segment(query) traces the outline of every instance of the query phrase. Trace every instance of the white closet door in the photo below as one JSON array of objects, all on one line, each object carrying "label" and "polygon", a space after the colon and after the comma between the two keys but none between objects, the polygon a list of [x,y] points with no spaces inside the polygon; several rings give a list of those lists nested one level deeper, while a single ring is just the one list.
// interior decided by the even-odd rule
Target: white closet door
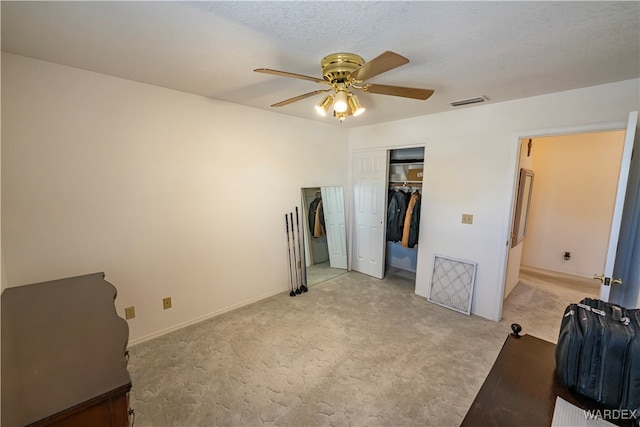
[{"label": "white closet door", "polygon": [[383,150],[354,152],[353,163],[354,208],[353,253],[352,269],[380,279],[384,277],[385,252],[386,190],[388,167],[388,150]]},{"label": "white closet door", "polygon": [[341,187],[321,187],[322,198],[322,202],[330,264],[331,268],[347,269],[346,233],[343,188]]},{"label": "white closet door", "polygon": [[[638,111],[630,112],[627,126],[622,158],[621,163],[615,204],[612,217],[612,221],[609,242],[604,270],[601,274],[601,282],[600,299],[604,301],[610,301],[611,286],[617,286],[636,287],[639,285],[630,280],[626,277],[621,277],[630,270],[623,259],[621,262],[616,263],[620,231],[621,227],[622,215],[624,208],[633,209],[632,200],[629,201],[630,206],[625,206],[625,199],[632,155],[636,128],[638,121]],[[614,294],[618,297],[620,293],[618,289]],[[623,236],[624,240],[629,236]],[[626,248],[626,242],[622,242]],[[617,268],[614,272],[614,267],[619,267]],[[611,301],[618,303],[621,301]]]}]

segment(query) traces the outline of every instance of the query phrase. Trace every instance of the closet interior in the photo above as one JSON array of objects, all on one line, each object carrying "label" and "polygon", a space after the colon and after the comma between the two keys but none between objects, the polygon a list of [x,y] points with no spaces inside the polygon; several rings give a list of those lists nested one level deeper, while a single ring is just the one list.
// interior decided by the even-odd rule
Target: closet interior
[{"label": "closet interior", "polygon": [[389,161],[389,186],[387,202],[386,249],[385,271],[398,270],[415,278],[417,260],[419,227],[423,178],[424,156],[424,147],[390,150]]}]

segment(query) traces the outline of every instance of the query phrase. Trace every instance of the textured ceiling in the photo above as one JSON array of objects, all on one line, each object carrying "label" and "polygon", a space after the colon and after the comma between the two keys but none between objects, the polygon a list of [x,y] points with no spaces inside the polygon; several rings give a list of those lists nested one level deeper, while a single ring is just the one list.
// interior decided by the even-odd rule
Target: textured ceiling
[{"label": "textured ceiling", "polygon": [[263,67],[320,77],[320,58],[335,52],[353,52],[369,60],[389,49],[410,59],[410,63],[370,79],[374,83],[434,89],[436,93],[427,101],[368,94],[359,96],[368,109],[363,116],[348,119],[340,126],[358,126],[451,110],[450,101],[482,95],[496,102],[640,77],[640,2],[574,2],[465,2],[443,1],[405,2],[271,2],[120,2],[2,2],[2,50],[31,57],[253,107],[338,125],[336,118],[318,116],[312,106],[322,98],[322,94],[279,108],[270,108],[270,104],[325,87],[308,81],[255,73],[251,70]]}]

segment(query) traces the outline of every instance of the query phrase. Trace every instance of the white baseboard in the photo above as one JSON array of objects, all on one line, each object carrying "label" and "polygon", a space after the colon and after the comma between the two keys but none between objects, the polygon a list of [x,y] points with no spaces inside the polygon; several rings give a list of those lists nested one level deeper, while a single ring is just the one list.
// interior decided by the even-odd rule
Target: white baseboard
[{"label": "white baseboard", "polygon": [[570,278],[574,278],[593,279],[592,276],[583,275],[576,273],[570,273],[543,268],[531,266],[522,265],[520,270],[530,271],[535,273],[551,275],[556,275],[565,277]]},{"label": "white baseboard", "polygon": [[271,297],[280,293],[287,292],[289,291],[290,287],[283,287],[282,289],[274,291],[268,293],[234,305],[220,309],[196,318],[176,325],[133,340],[129,341],[128,346],[131,347],[144,342],[172,332],[209,319],[256,302]]}]

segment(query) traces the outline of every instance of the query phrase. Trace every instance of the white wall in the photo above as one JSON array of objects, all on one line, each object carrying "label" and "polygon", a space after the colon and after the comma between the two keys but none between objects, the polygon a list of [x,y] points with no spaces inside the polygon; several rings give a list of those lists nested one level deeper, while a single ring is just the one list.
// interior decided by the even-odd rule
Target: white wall
[{"label": "white wall", "polygon": [[[528,266],[591,278],[594,273],[603,273],[606,257],[623,147],[625,130],[538,138],[533,139],[533,149],[535,153],[533,164],[535,175],[527,236],[524,242],[522,264]],[[571,252],[570,260],[564,260],[564,251]]]},{"label": "white wall", "polygon": [[[501,313],[504,279],[518,151],[518,137],[536,134],[545,129],[572,127],[605,122],[620,122],[623,128],[629,112],[637,110],[639,101],[639,79],[501,103],[473,106],[454,111],[354,129],[349,134],[350,157],[354,150],[378,147],[383,148],[425,144],[425,165],[416,288],[416,294],[428,296],[434,259],[436,254],[477,262],[478,266],[472,313],[498,321]],[[474,225],[461,224],[461,213],[474,214]]]},{"label": "white wall", "polygon": [[[100,271],[118,288],[117,311],[124,318],[124,307],[134,305],[137,317],[129,321],[131,342],[140,340],[228,309],[288,289],[286,238],[283,215],[300,203],[300,187],[347,184],[347,131],[341,128],[76,69],[2,53],[2,249],[7,287]],[[162,297],[173,298],[173,309],[162,310]]]}]

